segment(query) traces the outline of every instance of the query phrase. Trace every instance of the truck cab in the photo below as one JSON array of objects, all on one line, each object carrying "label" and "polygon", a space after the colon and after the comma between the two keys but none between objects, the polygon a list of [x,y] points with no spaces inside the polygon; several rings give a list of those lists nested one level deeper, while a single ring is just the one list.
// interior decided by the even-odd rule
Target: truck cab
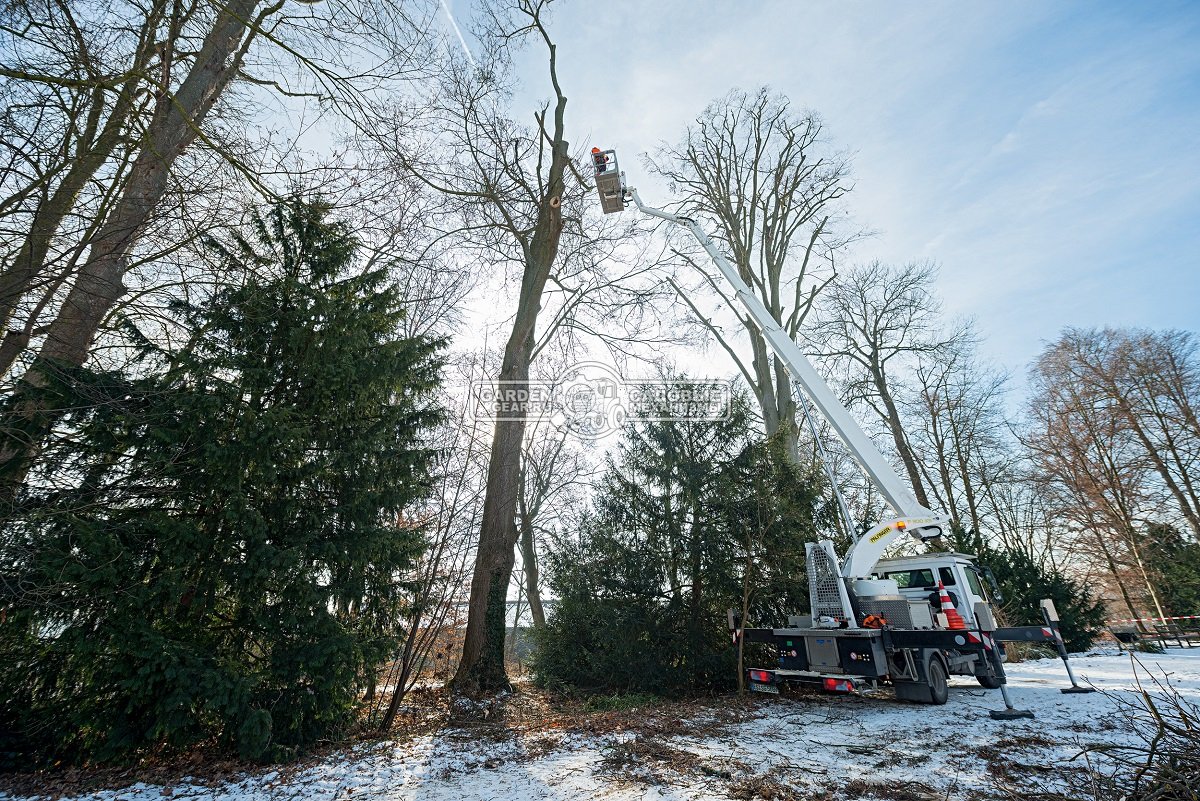
[{"label": "truck cab", "polygon": [[945,586],[958,611],[969,627],[975,625],[974,612],[975,604],[982,601],[991,605],[992,601],[985,589],[986,580],[973,555],[954,552],[947,552],[879,560],[875,569],[876,577],[895,581],[900,593],[908,599],[927,599],[935,611],[939,610],[937,599],[939,582]]}]

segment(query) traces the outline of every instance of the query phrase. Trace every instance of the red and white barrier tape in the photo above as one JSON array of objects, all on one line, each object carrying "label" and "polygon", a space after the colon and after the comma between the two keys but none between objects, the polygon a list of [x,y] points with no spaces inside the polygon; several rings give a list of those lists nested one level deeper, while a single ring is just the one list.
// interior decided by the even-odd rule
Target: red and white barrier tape
[{"label": "red and white barrier tape", "polygon": [[1183,616],[1161,617],[1155,617],[1135,619],[1123,619],[1111,621],[1109,623],[1129,623],[1148,622],[1182,620],[1200,620],[1200,615],[1187,615]]}]

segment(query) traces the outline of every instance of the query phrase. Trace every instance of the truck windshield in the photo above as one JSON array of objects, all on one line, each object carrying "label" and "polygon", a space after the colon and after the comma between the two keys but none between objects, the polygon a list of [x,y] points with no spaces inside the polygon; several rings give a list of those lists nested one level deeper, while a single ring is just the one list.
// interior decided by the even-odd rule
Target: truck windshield
[{"label": "truck windshield", "polygon": [[986,600],[987,596],[984,591],[976,571],[973,567],[965,570],[967,582],[971,591],[979,598]]}]

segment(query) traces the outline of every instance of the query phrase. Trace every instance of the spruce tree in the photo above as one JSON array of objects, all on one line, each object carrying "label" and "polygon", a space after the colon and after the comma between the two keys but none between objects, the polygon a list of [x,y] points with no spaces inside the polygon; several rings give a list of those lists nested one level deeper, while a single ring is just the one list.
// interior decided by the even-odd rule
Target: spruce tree
[{"label": "spruce tree", "polygon": [[816,537],[818,483],[792,466],[780,441],[770,444],[755,439],[744,396],[736,396],[728,418],[708,421],[666,419],[626,426],[616,458],[610,458],[593,511],[548,557],[548,579],[558,601],[540,636],[534,663],[536,676],[543,684],[589,692],[703,693],[729,689],[737,684],[737,653],[730,643],[725,610],[749,605],[758,620],[799,610],[804,604],[803,542]]},{"label": "spruce tree", "polygon": [[1157,586],[1168,615],[1181,616],[1200,614],[1200,543],[1185,536],[1180,530],[1166,524],[1150,524],[1146,533],[1151,545],[1147,550],[1147,559],[1149,567],[1157,577]]},{"label": "spruce tree", "polygon": [[430,460],[424,433],[441,418],[431,396],[439,381],[438,342],[398,336],[404,300],[382,269],[356,270],[356,239],[319,204],[293,197],[255,215],[251,233],[214,248],[241,285],[219,289],[203,302],[173,306],[170,323],[187,336],[184,346],[171,351],[130,330],[140,350],[134,373],[62,368],[45,392],[65,415],[62,433],[5,534],[5,625],[0,628],[0,726],[11,758],[48,760],[128,759],[150,746],[182,747],[213,738],[249,758],[275,758],[349,726],[361,688],[393,648],[406,597],[404,576],[423,546],[421,527],[403,516],[427,491]]},{"label": "spruce tree", "polygon": [[979,555],[980,563],[990,568],[1003,596],[1001,607],[1008,626],[1039,625],[1043,623],[1040,601],[1048,597],[1053,601],[1060,618],[1060,628],[1067,648],[1074,653],[1088,650],[1104,627],[1105,610],[1103,601],[1097,598],[1085,583],[1064,574],[1056,568],[1036,561],[1024,550],[1012,548],[995,550],[986,547]]}]

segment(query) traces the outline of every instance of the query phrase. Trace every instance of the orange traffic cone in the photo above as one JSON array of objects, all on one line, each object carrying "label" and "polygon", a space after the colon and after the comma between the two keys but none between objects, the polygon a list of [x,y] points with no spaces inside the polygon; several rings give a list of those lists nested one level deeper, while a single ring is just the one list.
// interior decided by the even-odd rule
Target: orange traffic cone
[{"label": "orange traffic cone", "polygon": [[939,592],[939,602],[942,612],[945,616],[947,621],[947,628],[951,630],[963,630],[967,629],[965,621],[955,607],[943,583],[939,582],[938,586]]}]

